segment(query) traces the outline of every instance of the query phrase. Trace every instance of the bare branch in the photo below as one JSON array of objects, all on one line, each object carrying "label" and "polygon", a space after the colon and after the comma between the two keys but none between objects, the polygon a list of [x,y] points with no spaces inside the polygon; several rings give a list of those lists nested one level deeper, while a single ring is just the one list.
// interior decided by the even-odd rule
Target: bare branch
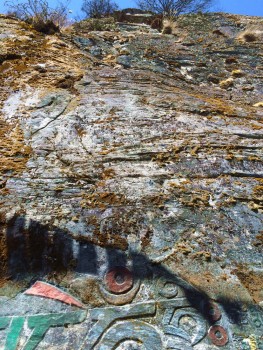
[{"label": "bare branch", "polygon": [[98,18],[110,16],[114,11],[118,9],[118,5],[114,2],[110,0],[84,0],[82,6],[81,10],[85,13],[86,17],[91,18]]},{"label": "bare branch", "polygon": [[170,17],[174,17],[182,13],[186,13],[204,11],[208,9],[214,2],[214,0],[137,0],[138,7],[144,10],[153,12],[158,14],[162,14],[166,15]]},{"label": "bare branch", "polygon": [[54,28],[63,26],[67,20],[68,8],[69,0],[65,1],[65,3],[57,2],[57,4],[54,8],[50,6],[47,0],[6,0],[5,4],[11,13],[15,15],[19,19],[32,23],[36,30],[40,24],[42,28],[47,24],[53,23]]}]

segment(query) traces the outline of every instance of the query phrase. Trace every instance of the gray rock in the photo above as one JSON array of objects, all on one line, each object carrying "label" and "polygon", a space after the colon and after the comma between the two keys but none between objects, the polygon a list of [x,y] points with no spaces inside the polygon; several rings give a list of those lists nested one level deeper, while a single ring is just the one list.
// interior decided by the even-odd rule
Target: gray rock
[{"label": "gray rock", "polygon": [[[0,348],[5,350],[18,349],[161,349],[234,349],[262,347],[262,226],[263,222],[262,191],[262,81],[260,72],[262,64],[262,41],[246,42],[243,32],[256,25],[261,31],[262,18],[217,14],[179,16],[172,35],[164,35],[131,25],[116,31],[87,32],[80,30],[44,37],[17,20],[0,16],[1,81],[0,152]],[[56,288],[31,296],[24,294],[36,281],[44,281],[56,286],[64,296],[62,301]],[[229,89],[223,89],[220,83],[230,78],[233,83]],[[66,302],[74,298],[82,303],[83,309]],[[119,55],[121,47],[125,47],[126,54]]]}]

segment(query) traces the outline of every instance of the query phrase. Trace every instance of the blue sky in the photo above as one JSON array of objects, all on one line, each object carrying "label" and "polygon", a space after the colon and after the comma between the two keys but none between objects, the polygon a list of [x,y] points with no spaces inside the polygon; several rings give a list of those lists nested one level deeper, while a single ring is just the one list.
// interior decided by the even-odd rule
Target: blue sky
[{"label": "blue sky", "polygon": [[[215,0],[215,4],[214,9],[216,11],[220,11],[238,14],[250,15],[259,16],[263,16],[263,0]],[[78,13],[81,14],[80,7],[81,9],[82,0],[71,0],[69,7],[73,12],[72,16],[75,17]],[[121,8],[136,7],[136,0],[128,1],[130,0],[115,0]],[[5,0],[0,0],[0,13],[4,13],[5,9],[4,4]],[[50,4],[53,5],[57,0],[49,0]]]}]

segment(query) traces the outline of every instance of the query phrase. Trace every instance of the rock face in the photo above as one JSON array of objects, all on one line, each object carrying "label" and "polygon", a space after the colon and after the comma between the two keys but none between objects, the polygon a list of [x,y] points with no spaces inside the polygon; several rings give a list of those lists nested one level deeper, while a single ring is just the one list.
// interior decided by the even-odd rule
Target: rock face
[{"label": "rock face", "polygon": [[263,171],[262,163],[263,71],[262,55],[263,18],[221,14],[181,16],[172,27],[172,35],[161,34],[145,25],[127,25],[113,31],[91,32],[74,28],[53,36],[42,36],[23,23],[4,16],[0,16],[0,154],[0,349],[168,349],[263,349],[262,327],[263,323],[262,303]]}]

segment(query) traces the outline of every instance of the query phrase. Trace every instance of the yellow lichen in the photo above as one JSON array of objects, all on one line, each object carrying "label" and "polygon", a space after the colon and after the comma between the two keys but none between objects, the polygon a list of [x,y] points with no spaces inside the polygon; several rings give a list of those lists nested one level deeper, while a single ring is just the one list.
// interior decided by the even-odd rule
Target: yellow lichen
[{"label": "yellow lichen", "polygon": [[219,84],[222,89],[226,89],[233,86],[233,82],[234,82],[233,78],[228,78],[228,79],[221,81]]},{"label": "yellow lichen", "polygon": [[232,76],[235,77],[240,77],[244,76],[244,72],[242,70],[236,69],[237,70],[233,70],[231,73]]}]

